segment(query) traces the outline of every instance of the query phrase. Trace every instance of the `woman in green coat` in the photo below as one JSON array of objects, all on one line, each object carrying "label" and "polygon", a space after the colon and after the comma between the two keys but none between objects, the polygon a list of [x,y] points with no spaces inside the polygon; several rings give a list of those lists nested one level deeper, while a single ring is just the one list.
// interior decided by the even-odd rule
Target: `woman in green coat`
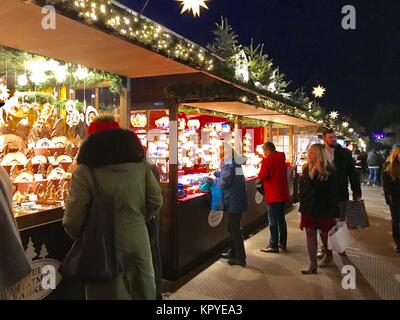
[{"label": "woman in green coat", "polygon": [[160,187],[153,174],[150,166],[145,162],[143,149],[136,135],[127,130],[115,129],[118,125],[110,119],[104,118],[94,122],[89,129],[89,133],[94,133],[83,143],[78,156],[78,166],[72,176],[70,196],[67,202],[63,224],[68,234],[74,239],[79,238],[82,233],[86,216],[89,210],[94,186],[89,168],[93,168],[98,183],[103,192],[114,195],[117,215],[116,220],[116,246],[118,251],[125,256],[123,271],[116,278],[108,282],[91,284],[85,284],[86,298],[91,300],[104,299],[121,299],[125,300],[138,299],[155,299],[156,293],[151,251],[146,222],[149,215],[159,211],[162,205],[162,197]]}]

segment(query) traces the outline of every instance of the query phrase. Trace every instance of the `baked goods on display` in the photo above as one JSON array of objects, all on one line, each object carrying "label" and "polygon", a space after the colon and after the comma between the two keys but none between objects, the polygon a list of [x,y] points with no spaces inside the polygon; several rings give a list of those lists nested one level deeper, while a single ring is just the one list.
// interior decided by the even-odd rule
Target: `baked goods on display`
[{"label": "baked goods on display", "polygon": [[62,168],[58,167],[53,169],[52,169],[48,175],[47,176],[47,180],[59,180],[63,178],[66,172]]},{"label": "baked goods on display", "polygon": [[35,181],[34,180],[34,177],[32,173],[25,172],[22,172],[14,179],[14,183],[31,182]]},{"label": "baked goods on display", "polygon": [[61,155],[56,158],[56,162],[61,164],[62,163],[72,163],[73,161],[73,159],[69,156],[65,155]]},{"label": "baked goods on display", "polygon": [[68,145],[70,144],[70,143],[69,139],[65,136],[55,136],[57,137],[53,137],[51,140],[57,149],[58,148],[64,148]]},{"label": "baked goods on display", "polygon": [[44,180],[47,176],[47,172],[46,170],[45,163],[40,163],[42,164],[39,164],[37,172],[37,174],[40,174]]},{"label": "baked goods on display", "polygon": [[11,166],[15,164],[21,165],[25,165],[27,161],[27,159],[25,155],[21,152],[15,152],[13,153],[9,153],[4,156],[2,162],[1,160],[1,165],[4,166]]},{"label": "baked goods on display", "polygon": [[31,159],[30,160],[29,158],[24,166],[24,167],[23,171],[26,172],[33,174],[33,163]]},{"label": "baked goods on display", "polygon": [[31,163],[35,165],[40,164],[38,165],[43,164],[44,164],[48,162],[46,157],[42,155],[37,155],[39,156],[34,156],[31,161],[33,162]]},{"label": "baked goods on display", "polygon": [[[7,100],[5,106],[0,109],[0,163],[8,171],[13,182],[13,204],[18,215],[39,212],[53,206],[55,208],[61,205],[56,201],[65,201],[68,195],[69,183],[72,173],[76,166],[73,162],[78,147],[82,142],[81,134],[85,131],[85,122],[90,122],[92,118],[97,112],[93,107],[86,108],[86,115],[77,111],[76,102],[67,104],[67,112],[57,108],[49,103],[25,103],[25,98],[18,100],[19,92]],[[75,111],[79,112],[76,117],[70,117],[71,124],[79,123],[82,127],[67,126],[67,116],[75,113]]]},{"label": "baked goods on display", "polygon": [[40,149],[43,148],[54,148],[56,147],[54,143],[49,139],[45,138],[41,139],[36,143],[36,148]]},{"label": "baked goods on display", "polygon": [[99,115],[98,111],[92,106],[87,106],[85,112],[85,124],[89,126],[93,120],[95,118]]},{"label": "baked goods on display", "polygon": [[26,146],[24,140],[20,137],[14,134],[0,134],[0,150],[1,148],[3,154],[7,154],[9,149],[14,149],[25,148]]}]

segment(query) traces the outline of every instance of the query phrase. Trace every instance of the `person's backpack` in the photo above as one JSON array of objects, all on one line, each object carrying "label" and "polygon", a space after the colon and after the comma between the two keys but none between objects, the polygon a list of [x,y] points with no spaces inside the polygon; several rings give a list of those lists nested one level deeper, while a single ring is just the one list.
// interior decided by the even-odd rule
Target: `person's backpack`
[{"label": "person's backpack", "polygon": [[122,271],[122,259],[117,252],[115,232],[116,212],[114,196],[103,193],[99,188],[93,169],[91,167],[90,170],[94,184],[94,188],[93,197],[83,232],[80,238],[76,240],[64,260],[60,268],[60,272],[64,278],[85,283],[97,282],[101,282],[113,279]]}]

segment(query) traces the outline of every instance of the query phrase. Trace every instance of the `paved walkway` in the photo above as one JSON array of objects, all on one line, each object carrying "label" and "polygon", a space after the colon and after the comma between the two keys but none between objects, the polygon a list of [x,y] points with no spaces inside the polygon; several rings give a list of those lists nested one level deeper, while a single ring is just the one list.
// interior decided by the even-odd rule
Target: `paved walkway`
[{"label": "paved walkway", "polygon": [[[239,266],[229,266],[226,261],[222,259],[218,260],[170,295],[167,299],[176,300],[198,300],[203,299],[244,300],[327,299],[400,299],[400,254],[395,253],[392,248],[390,213],[384,202],[380,188],[364,187],[364,194],[371,225],[368,229],[351,231],[352,241],[345,257],[334,254],[334,265],[326,269],[319,269],[319,275],[302,276],[299,270],[308,265],[305,241],[305,235],[298,227],[299,214],[296,207],[287,217],[289,237],[287,253],[275,254],[267,254],[259,251],[264,246],[270,230],[264,229],[247,240],[245,244],[248,257],[246,269]],[[356,290],[343,290],[342,285],[342,276],[340,271],[344,265],[353,265],[356,270]]]}]

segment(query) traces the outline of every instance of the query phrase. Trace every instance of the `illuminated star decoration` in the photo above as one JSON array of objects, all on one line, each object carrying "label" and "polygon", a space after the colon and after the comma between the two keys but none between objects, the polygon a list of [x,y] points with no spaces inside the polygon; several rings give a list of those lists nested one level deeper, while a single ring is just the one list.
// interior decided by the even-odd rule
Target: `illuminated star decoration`
[{"label": "illuminated star decoration", "polygon": [[349,123],[347,122],[343,122],[342,125],[344,128],[348,128],[349,127]]},{"label": "illuminated star decoration", "polygon": [[340,114],[336,111],[334,111],[330,113],[330,118],[335,119],[337,119],[339,115]]},{"label": "illuminated star decoration", "polygon": [[322,98],[324,95],[326,91],[326,89],[320,85],[318,87],[314,87],[313,90],[312,94],[317,98]]},{"label": "illuminated star decoration", "polygon": [[350,128],[349,131],[350,133],[354,133],[354,129],[352,128]]},{"label": "illuminated star decoration", "polygon": [[181,4],[183,7],[181,11],[181,15],[182,14],[187,11],[189,12],[192,11],[194,17],[199,16],[200,16],[200,7],[202,7],[206,9],[208,9],[208,7],[205,2],[209,0],[176,0],[182,3]]}]

